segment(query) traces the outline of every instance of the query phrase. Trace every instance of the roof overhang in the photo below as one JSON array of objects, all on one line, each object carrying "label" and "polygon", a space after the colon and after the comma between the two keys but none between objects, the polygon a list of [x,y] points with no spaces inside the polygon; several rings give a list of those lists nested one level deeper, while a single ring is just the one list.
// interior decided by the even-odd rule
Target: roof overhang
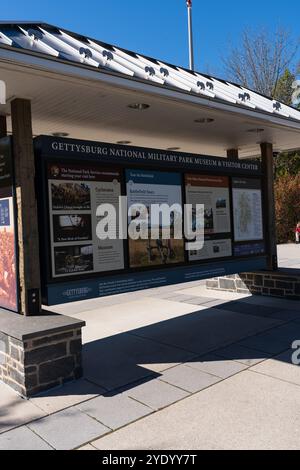
[{"label": "roof overhang", "polygon": [[[214,98],[205,97],[153,83],[148,81],[104,70],[54,59],[50,57],[8,47],[0,47],[0,78],[7,86],[7,104],[0,104],[0,114],[10,114],[9,102],[16,97],[31,99],[32,103],[34,135],[49,134],[56,132],[67,132],[71,137],[110,142],[127,140],[136,145],[157,148],[179,147],[182,151],[211,154],[225,156],[227,148],[239,148],[241,157],[249,157],[259,155],[259,143],[267,141],[273,143],[275,151],[290,150],[300,147],[300,121],[253,109],[249,109]],[[148,110],[140,112],[128,108],[129,103],[146,101],[151,106]],[[200,118],[214,119],[210,124],[199,124],[194,121]]]}]

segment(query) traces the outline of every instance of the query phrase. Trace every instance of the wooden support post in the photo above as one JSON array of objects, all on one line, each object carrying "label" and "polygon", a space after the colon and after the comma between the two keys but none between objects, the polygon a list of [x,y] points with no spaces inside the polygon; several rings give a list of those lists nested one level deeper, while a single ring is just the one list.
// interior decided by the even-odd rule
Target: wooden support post
[{"label": "wooden support post", "polygon": [[268,259],[268,270],[278,270],[277,245],[275,211],[274,179],[273,145],[270,143],[262,143],[261,146],[262,166],[263,176],[263,194],[264,214],[266,230],[266,244]]},{"label": "wooden support post", "polygon": [[35,188],[35,163],[33,145],[31,110],[31,105],[30,101],[18,98],[12,101],[11,107],[13,142],[13,153],[15,174],[17,214],[18,254],[20,309],[22,314],[27,315],[35,315],[40,313],[41,309],[39,245],[38,221]]},{"label": "wooden support post", "polygon": [[238,160],[239,158],[239,153],[238,149],[234,148],[232,149],[228,149],[227,152],[227,157],[233,160]]},{"label": "wooden support post", "polygon": [[1,115],[0,118],[0,138],[6,137],[7,135],[7,123],[6,116]]}]

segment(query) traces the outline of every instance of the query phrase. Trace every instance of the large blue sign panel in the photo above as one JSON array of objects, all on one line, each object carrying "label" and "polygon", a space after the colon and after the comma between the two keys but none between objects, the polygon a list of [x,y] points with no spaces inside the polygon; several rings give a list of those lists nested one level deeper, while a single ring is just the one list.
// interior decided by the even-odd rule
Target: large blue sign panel
[{"label": "large blue sign panel", "polygon": [[[43,276],[43,302],[50,305],[98,297],[171,284],[181,283],[252,270],[266,268],[266,263],[262,209],[261,170],[259,162],[247,161],[238,161],[216,157],[121,145],[41,136],[35,142],[39,172],[40,193],[44,197],[38,201],[41,220],[42,238],[45,244],[41,261]],[[101,208],[102,204],[113,206],[124,237],[118,237],[102,240],[98,235],[103,216]],[[192,224],[196,223],[197,207],[201,206],[204,216],[204,247],[200,247],[197,243],[192,247],[195,237],[190,240],[188,226],[184,212],[188,203],[192,213]],[[168,217],[157,210],[158,206],[168,208]],[[120,233],[109,226],[110,233]],[[179,236],[178,227],[182,228]]]},{"label": "large blue sign panel", "polygon": [[47,301],[49,305],[60,304],[76,301],[141,290],[174,284],[176,284],[232,274],[244,271],[251,271],[255,270],[266,269],[266,257],[262,257],[246,261],[232,261],[225,264],[221,262],[208,265],[157,270],[149,272],[138,272],[127,274],[110,276],[100,279],[76,281],[71,284],[70,283],[52,284],[47,286]]},{"label": "large blue sign panel", "polygon": [[48,136],[40,136],[35,139],[35,147],[38,153],[50,157],[56,157],[61,158],[66,156],[84,161],[88,160],[100,163],[109,163],[115,165],[127,164],[127,166],[133,164],[150,166],[155,169],[159,169],[166,168],[171,171],[175,169],[202,171],[215,173],[218,172],[229,175],[261,175],[261,167],[260,162],[251,160],[229,160],[225,158],[180,152],[169,151],[162,149],[154,149],[113,144],[102,142],[85,141],[65,138],[55,138]]}]

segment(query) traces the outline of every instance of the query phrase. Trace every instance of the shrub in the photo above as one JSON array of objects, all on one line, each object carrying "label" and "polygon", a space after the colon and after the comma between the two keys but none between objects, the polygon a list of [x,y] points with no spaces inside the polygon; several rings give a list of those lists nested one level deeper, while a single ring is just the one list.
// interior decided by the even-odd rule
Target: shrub
[{"label": "shrub", "polygon": [[295,235],[294,233],[297,222],[300,221],[300,172],[296,175],[284,174],[285,175],[278,176],[275,182],[275,203],[276,217],[277,239],[278,243],[286,243],[295,240]]}]

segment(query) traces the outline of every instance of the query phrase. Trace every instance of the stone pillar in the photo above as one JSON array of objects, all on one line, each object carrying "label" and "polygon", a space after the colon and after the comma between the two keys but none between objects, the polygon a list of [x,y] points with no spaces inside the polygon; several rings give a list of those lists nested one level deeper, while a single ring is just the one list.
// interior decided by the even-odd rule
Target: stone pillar
[{"label": "stone pillar", "polygon": [[33,318],[29,318],[6,311],[0,309],[0,380],[8,385],[23,396],[28,398],[46,390],[62,385],[67,382],[78,379],[82,376],[82,342],[81,329],[86,323],[80,320],[50,313]]},{"label": "stone pillar", "polygon": [[278,270],[273,272],[267,271],[261,271],[237,274],[225,276],[206,281],[206,287],[211,290],[232,292],[240,294],[247,294],[267,296],[289,299],[290,300],[300,300],[300,274],[287,272]]},{"label": "stone pillar", "polygon": [[18,253],[20,312],[24,315],[36,315],[40,313],[41,309],[40,273],[39,254],[39,242],[37,209],[35,189],[35,163],[33,145],[31,110],[31,105],[30,101],[23,99],[14,99],[11,104],[11,109],[13,140],[13,154],[15,174],[17,217]]},{"label": "stone pillar", "polygon": [[273,145],[270,143],[262,143],[261,146],[262,166],[263,176],[263,198],[264,216],[266,231],[266,246],[268,258],[267,263],[267,270],[273,271],[278,269],[277,246],[276,228],[275,209],[274,180]]}]

